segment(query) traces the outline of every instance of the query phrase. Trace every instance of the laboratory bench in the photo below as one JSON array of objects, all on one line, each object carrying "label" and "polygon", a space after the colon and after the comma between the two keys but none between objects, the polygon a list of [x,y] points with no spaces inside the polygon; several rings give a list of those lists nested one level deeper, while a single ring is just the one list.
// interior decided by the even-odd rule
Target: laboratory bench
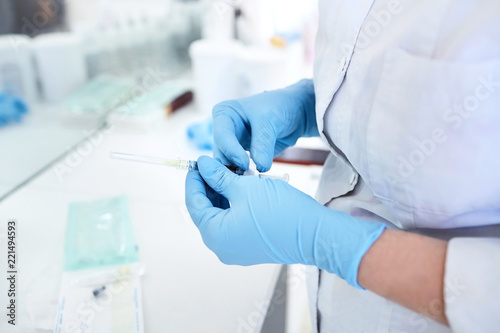
[{"label": "laboratory bench", "polygon": [[[87,149],[73,151],[46,169],[27,184],[0,202],[0,219],[4,226],[8,219],[16,219],[18,231],[18,310],[16,331],[4,320],[0,321],[0,332],[42,332],[53,330],[63,269],[63,252],[68,206],[71,202],[84,201],[121,195],[126,195],[135,238],[139,249],[139,259],[145,270],[141,280],[145,332],[259,332],[266,314],[262,310],[262,304],[269,304],[279,276],[282,266],[269,264],[246,267],[225,265],[205,246],[197,229],[192,222],[184,204],[184,188],[185,172],[159,166],[110,159],[110,152],[121,152],[170,158],[196,159],[201,154],[211,154],[197,150],[186,137],[186,128],[191,122],[205,120],[208,116],[198,112],[192,104],[168,118],[154,123],[148,129],[116,126],[94,132],[94,140],[84,141]],[[291,184],[312,195],[318,181],[319,169],[309,169],[305,174],[300,168],[287,166],[282,169],[291,174]],[[6,302],[6,280],[1,278],[0,288],[2,304]],[[6,248],[6,235],[3,225],[0,233],[0,247]],[[6,261],[4,257],[0,264],[1,271],[6,273]],[[0,186],[9,180],[3,175],[0,180]]]}]

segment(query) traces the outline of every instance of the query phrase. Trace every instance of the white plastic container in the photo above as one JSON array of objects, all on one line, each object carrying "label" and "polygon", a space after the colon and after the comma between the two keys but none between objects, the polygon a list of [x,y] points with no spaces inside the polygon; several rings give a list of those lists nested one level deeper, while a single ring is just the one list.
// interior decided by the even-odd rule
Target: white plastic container
[{"label": "white plastic container", "polygon": [[286,59],[282,50],[276,50],[269,47],[265,48],[259,47],[247,47],[245,52],[240,59],[239,65],[240,73],[239,87],[241,96],[248,96],[260,93],[266,90],[272,90],[284,87],[290,83],[287,79],[287,72]]},{"label": "white plastic container", "polygon": [[242,52],[243,47],[239,42],[233,41],[200,40],[193,43],[190,48],[190,54],[193,64],[193,72],[195,84],[195,97],[199,110],[211,116],[213,106],[222,101],[240,97],[238,65]]},{"label": "white plastic container", "polygon": [[240,81],[239,86],[241,96],[248,96],[260,93],[266,90],[271,90],[283,88],[298,81],[304,77],[304,68],[305,64],[303,46],[302,42],[295,42],[283,48],[278,48],[270,46],[246,46],[244,51],[240,57],[239,64]]},{"label": "white plastic container", "polygon": [[87,73],[85,60],[80,39],[75,35],[67,33],[53,33],[38,36],[34,39],[33,46],[42,91],[46,101],[51,102],[59,102],[87,81]]},{"label": "white plastic container", "polygon": [[0,91],[6,93],[23,98],[29,102],[33,102],[37,100],[38,95],[36,83],[36,74],[34,69],[32,55],[30,47],[32,40],[24,35],[5,35],[0,37]]},{"label": "white plastic container", "polygon": [[235,39],[235,8],[229,3],[218,0],[207,0],[204,4],[204,11],[202,19],[202,37],[205,39],[209,39],[222,41]]},{"label": "white plastic container", "polygon": [[225,100],[240,98],[260,93],[266,90],[271,90],[283,88],[296,82],[304,77],[304,58],[302,45],[299,41],[284,48],[278,48],[270,46],[246,46],[236,41],[205,40],[195,41],[189,49],[193,64],[193,72],[195,84],[195,97],[199,110],[207,114],[211,114],[213,107],[218,103]]}]

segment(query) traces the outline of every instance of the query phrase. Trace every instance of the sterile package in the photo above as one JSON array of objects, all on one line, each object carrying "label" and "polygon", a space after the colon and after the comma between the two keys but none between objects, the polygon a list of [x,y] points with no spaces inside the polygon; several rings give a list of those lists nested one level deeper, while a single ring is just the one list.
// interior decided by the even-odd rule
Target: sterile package
[{"label": "sterile package", "polygon": [[102,75],[91,80],[66,99],[63,104],[64,109],[74,115],[101,115],[112,110],[130,99],[130,92],[135,84],[133,79],[118,77],[107,75]]},{"label": "sterile package", "polygon": [[[109,120],[110,123],[128,127],[143,129],[156,122],[161,119],[165,119],[169,114],[168,107],[180,97],[191,91],[191,86],[187,81],[181,80],[174,80],[165,82],[153,87],[143,87],[139,86],[138,90],[138,94],[134,95],[130,100],[119,107],[110,115]],[[184,102],[189,102],[189,99]]]},{"label": "sterile package", "polygon": [[124,196],[110,198],[87,202],[70,203],[64,250],[64,269],[54,332],[103,333],[123,332],[128,333],[140,333],[144,332],[140,278],[145,271],[138,261],[138,253],[128,212],[127,201]]},{"label": "sterile package", "polygon": [[138,261],[137,247],[134,240],[132,226],[128,215],[127,200],[124,196],[81,203],[71,203],[69,207],[68,221],[66,230],[64,267],[65,271],[72,271],[99,267],[133,263]]},{"label": "sterile package", "polygon": [[142,306],[142,296],[140,278],[143,273],[143,268],[138,264],[71,272],[64,272],[57,311],[54,333],[144,333]]}]

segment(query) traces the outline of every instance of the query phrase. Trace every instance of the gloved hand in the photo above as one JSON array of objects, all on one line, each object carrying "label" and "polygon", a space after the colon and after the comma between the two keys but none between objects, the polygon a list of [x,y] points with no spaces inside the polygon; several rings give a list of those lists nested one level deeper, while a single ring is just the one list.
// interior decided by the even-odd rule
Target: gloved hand
[{"label": "gloved hand", "polygon": [[[248,265],[270,263],[314,265],[347,280],[351,285],[361,288],[357,282],[358,267],[363,256],[373,243],[382,233],[385,227],[383,224],[369,222],[356,219],[347,214],[329,209],[321,205],[312,198],[280,180],[266,179],[249,176],[237,176],[217,161],[208,157],[200,157],[198,161],[199,172],[189,172],[186,181],[186,205],[193,220],[200,231],[205,244],[216,254],[223,263],[230,264]],[[230,207],[214,197],[211,189],[228,199],[232,203]]]},{"label": "gloved hand", "polygon": [[28,112],[27,106],[21,99],[11,96],[0,93],[0,127],[8,124],[12,122],[20,122],[24,114]]},{"label": "gloved hand", "polygon": [[278,90],[266,92],[253,96],[237,100],[226,101],[218,104],[213,108],[214,157],[228,165],[235,165],[244,170],[248,170],[249,160],[245,150],[250,151],[251,156],[260,172],[269,171],[274,157],[288,147],[294,145],[298,138],[305,136],[319,136],[315,115],[315,100],[314,87],[311,80],[303,80],[291,86]]}]

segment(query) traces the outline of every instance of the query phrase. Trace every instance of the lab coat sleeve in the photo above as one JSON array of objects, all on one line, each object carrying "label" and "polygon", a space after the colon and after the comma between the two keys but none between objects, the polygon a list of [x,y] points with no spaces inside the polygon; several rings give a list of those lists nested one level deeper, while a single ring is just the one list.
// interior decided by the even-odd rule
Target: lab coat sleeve
[{"label": "lab coat sleeve", "polygon": [[455,333],[468,332],[493,332],[498,331],[500,324],[500,238],[455,238],[449,242],[446,262],[445,289],[444,293],[447,318],[452,329]]}]

